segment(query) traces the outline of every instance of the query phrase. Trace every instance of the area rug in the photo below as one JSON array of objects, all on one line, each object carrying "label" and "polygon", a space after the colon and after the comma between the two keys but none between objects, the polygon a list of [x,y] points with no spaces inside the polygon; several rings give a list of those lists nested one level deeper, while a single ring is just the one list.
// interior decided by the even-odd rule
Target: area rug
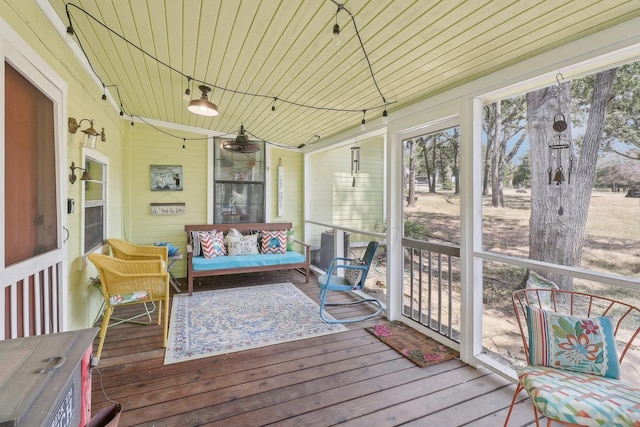
[{"label": "area rug", "polygon": [[168,342],[165,354],[164,365],[168,364],[250,349],[340,332],[348,330],[343,324],[327,324],[319,317],[319,306],[311,299],[291,283],[283,283],[197,292],[190,296],[183,294],[174,295],[172,304]]},{"label": "area rug", "polygon": [[365,330],[373,335],[418,366],[425,367],[438,363],[459,357],[459,353],[445,346],[398,321],[388,322],[365,328]]}]

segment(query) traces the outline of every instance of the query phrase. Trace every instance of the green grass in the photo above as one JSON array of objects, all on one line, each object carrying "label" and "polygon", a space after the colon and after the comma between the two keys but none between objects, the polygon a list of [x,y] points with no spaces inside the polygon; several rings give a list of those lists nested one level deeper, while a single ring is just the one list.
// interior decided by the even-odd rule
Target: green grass
[{"label": "green grass", "polygon": [[[595,192],[592,195],[585,235],[585,245],[583,249],[582,267],[598,271],[633,277],[640,277],[640,199],[624,197],[624,193]],[[490,196],[483,198],[483,243],[486,250],[517,256],[528,257],[529,236],[530,194],[517,193],[513,190],[505,190],[505,208],[492,208]],[[433,239],[459,244],[460,237],[459,228],[460,198],[451,192],[430,193],[418,192],[416,207],[411,208],[405,207],[406,223],[405,229],[411,236],[414,232],[421,236],[426,235]]]}]

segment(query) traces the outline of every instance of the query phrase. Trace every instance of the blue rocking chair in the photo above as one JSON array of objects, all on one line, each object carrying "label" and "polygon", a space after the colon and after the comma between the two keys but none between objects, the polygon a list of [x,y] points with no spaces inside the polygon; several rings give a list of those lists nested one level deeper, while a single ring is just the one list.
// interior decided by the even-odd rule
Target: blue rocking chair
[{"label": "blue rocking chair", "polygon": [[[366,250],[361,260],[349,258],[334,258],[330,264],[327,273],[322,275],[318,279],[318,285],[320,289],[319,297],[320,301],[320,316],[322,320],[328,323],[352,323],[366,320],[376,316],[382,312],[384,308],[381,302],[374,298],[359,298],[354,301],[338,303],[329,303],[327,300],[330,291],[346,291],[351,292],[363,289],[368,272],[373,260],[375,252],[378,246],[378,242],[372,240],[368,245]],[[371,304],[376,308],[375,312],[362,317],[346,319],[335,319],[330,316],[326,316],[325,311],[325,306],[346,306],[367,303]],[[334,274],[339,269],[344,269],[344,278]]]}]

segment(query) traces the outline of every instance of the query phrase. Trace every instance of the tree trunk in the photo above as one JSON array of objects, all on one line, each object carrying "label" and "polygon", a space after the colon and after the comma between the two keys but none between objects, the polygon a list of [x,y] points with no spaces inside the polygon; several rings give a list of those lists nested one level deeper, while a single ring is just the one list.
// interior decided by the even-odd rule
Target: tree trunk
[{"label": "tree trunk", "polygon": [[460,194],[459,173],[458,157],[459,155],[459,127],[454,132],[454,137],[452,142],[453,146],[453,162],[452,171],[454,180],[455,188],[455,193],[456,195]]},{"label": "tree trunk", "polygon": [[494,131],[493,152],[491,157],[491,161],[492,207],[504,207],[502,175],[501,171],[503,170],[502,159],[502,153],[500,141],[502,137],[502,133],[501,106],[500,102],[495,102],[495,112]]},{"label": "tree trunk", "polygon": [[488,196],[489,177],[492,154],[493,152],[493,145],[495,141],[494,134],[495,128],[493,119],[495,116],[495,109],[496,103],[494,103],[486,106],[485,116],[486,128],[487,141],[486,150],[484,154],[483,182],[482,193],[483,196]]},{"label": "tree trunk", "polygon": [[[529,258],[566,266],[580,266],[585,231],[592,189],[594,185],[598,151],[602,136],[606,111],[612,97],[610,91],[617,69],[612,69],[597,73],[584,140],[581,146],[576,160],[570,161],[575,148],[550,150],[549,145],[558,135],[552,128],[555,114],[564,114],[568,127],[566,134],[571,141],[571,123],[568,109],[560,111],[560,107],[568,108],[568,105],[558,105],[558,97],[553,94],[557,87],[546,88],[527,94],[528,123],[532,176],[530,230],[529,244],[530,248]],[[548,278],[558,284],[561,289],[572,289],[573,283],[570,277],[549,273]],[[559,92],[564,99],[570,100],[570,83],[566,82],[560,85]],[[560,166],[567,180],[559,183],[551,180]]]},{"label": "tree trunk", "polygon": [[438,152],[439,162],[439,166],[441,178],[442,188],[444,189],[447,184],[446,182],[447,180],[447,176],[445,163],[443,157],[443,148],[444,147],[440,146]]},{"label": "tree trunk", "polygon": [[409,140],[407,144],[408,144],[409,154],[409,169],[408,186],[407,207],[415,207],[415,170],[416,166],[415,157],[415,143],[413,140]]}]

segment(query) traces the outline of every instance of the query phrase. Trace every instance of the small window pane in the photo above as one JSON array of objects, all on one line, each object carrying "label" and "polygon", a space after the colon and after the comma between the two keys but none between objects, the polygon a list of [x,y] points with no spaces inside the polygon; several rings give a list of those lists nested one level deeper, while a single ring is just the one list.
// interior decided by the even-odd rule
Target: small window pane
[{"label": "small window pane", "polygon": [[106,193],[105,189],[106,165],[90,157],[85,157],[84,166],[90,178],[90,179],[83,181],[84,185],[84,253],[87,254],[99,247],[104,243],[106,230],[105,223],[105,203]]},{"label": "small window pane", "polygon": [[85,210],[85,248],[85,252],[88,252],[94,248],[102,245],[105,237],[103,231],[103,206],[96,206],[94,207],[87,207]]}]

